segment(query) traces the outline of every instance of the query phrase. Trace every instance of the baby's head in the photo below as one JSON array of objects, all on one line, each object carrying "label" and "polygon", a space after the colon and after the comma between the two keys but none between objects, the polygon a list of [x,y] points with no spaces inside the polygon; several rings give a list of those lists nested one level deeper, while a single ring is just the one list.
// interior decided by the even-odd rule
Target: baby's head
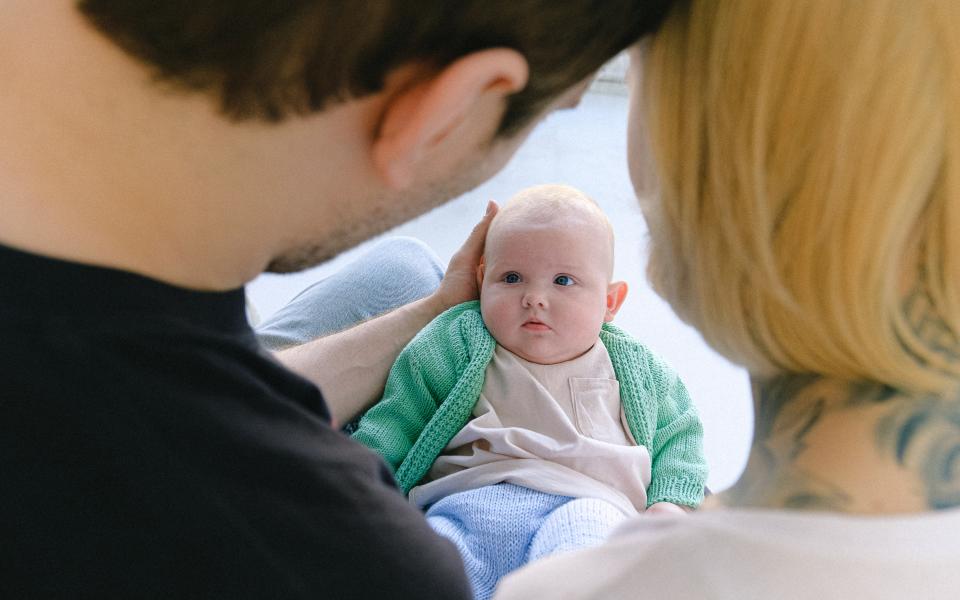
[{"label": "baby's head", "polygon": [[542,185],[523,190],[510,199],[494,218],[487,236],[483,261],[478,271],[482,316],[487,328],[500,345],[528,361],[541,364],[561,363],[580,356],[595,344],[603,322],[612,320],[626,296],[627,286],[622,282],[611,282],[613,267],[613,232],[610,223],[596,204],[580,191],[565,185]]}]

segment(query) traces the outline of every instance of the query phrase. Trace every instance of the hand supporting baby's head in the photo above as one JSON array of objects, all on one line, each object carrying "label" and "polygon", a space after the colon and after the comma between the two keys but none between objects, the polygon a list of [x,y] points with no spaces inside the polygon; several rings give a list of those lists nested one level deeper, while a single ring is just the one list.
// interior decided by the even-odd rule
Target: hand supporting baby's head
[{"label": "hand supporting baby's head", "polygon": [[482,315],[487,328],[500,345],[528,361],[543,364],[564,362],[580,356],[595,344],[603,322],[612,320],[626,296],[627,286],[622,282],[611,282],[613,267],[613,230],[608,220],[593,200],[572,187],[560,185],[542,185],[523,190],[509,200],[496,216],[488,231],[483,262],[478,271]]}]

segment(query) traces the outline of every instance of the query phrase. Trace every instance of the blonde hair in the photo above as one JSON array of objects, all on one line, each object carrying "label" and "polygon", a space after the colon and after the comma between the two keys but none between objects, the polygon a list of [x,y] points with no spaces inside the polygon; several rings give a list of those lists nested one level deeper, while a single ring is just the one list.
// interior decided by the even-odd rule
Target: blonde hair
[{"label": "blonde hair", "polygon": [[[951,0],[891,0],[847,1],[695,0],[679,4],[643,53],[643,99],[655,167],[657,199],[643,201],[651,232],[650,282],[717,349],[761,378],[784,372],[804,372],[877,381],[904,390],[941,393],[955,389],[960,372],[957,335],[960,330],[960,35],[960,4]],[[938,322],[938,340],[932,340],[908,314],[911,292]]]}]

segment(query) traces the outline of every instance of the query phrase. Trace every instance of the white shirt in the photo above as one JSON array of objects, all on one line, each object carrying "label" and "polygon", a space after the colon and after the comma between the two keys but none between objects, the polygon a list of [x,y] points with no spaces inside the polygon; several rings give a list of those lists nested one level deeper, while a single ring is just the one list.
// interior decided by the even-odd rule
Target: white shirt
[{"label": "white shirt", "polygon": [[625,522],[602,546],[547,558],[530,565],[503,579],[495,600],[527,600],[531,598],[613,600],[643,597],[677,599],[720,598],[794,600],[807,599],[902,600],[909,599],[960,598],[960,509],[909,516],[866,517],[756,510],[713,510],[676,517],[643,515]]},{"label": "white shirt", "polygon": [[409,495],[411,501],[422,507],[453,493],[501,482],[509,482],[547,493],[577,497],[593,497],[607,500],[630,517],[645,509],[651,466],[648,450],[636,444],[624,423],[617,380],[608,353],[599,340],[587,353],[573,360],[553,365],[541,365],[524,360],[498,345],[485,373],[484,385],[473,413],[474,417],[450,442],[430,470],[426,484],[413,488]]}]

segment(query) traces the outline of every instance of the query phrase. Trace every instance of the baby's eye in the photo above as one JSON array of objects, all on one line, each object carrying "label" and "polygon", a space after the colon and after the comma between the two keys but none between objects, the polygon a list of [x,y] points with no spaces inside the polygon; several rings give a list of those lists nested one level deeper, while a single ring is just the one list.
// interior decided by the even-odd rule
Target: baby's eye
[{"label": "baby's eye", "polygon": [[575,283],[573,279],[569,276],[565,275],[557,275],[554,280],[554,284],[562,286],[569,286]]},{"label": "baby's eye", "polygon": [[521,279],[520,275],[514,272],[512,272],[505,275],[503,279],[505,283],[511,284],[520,283]]}]

